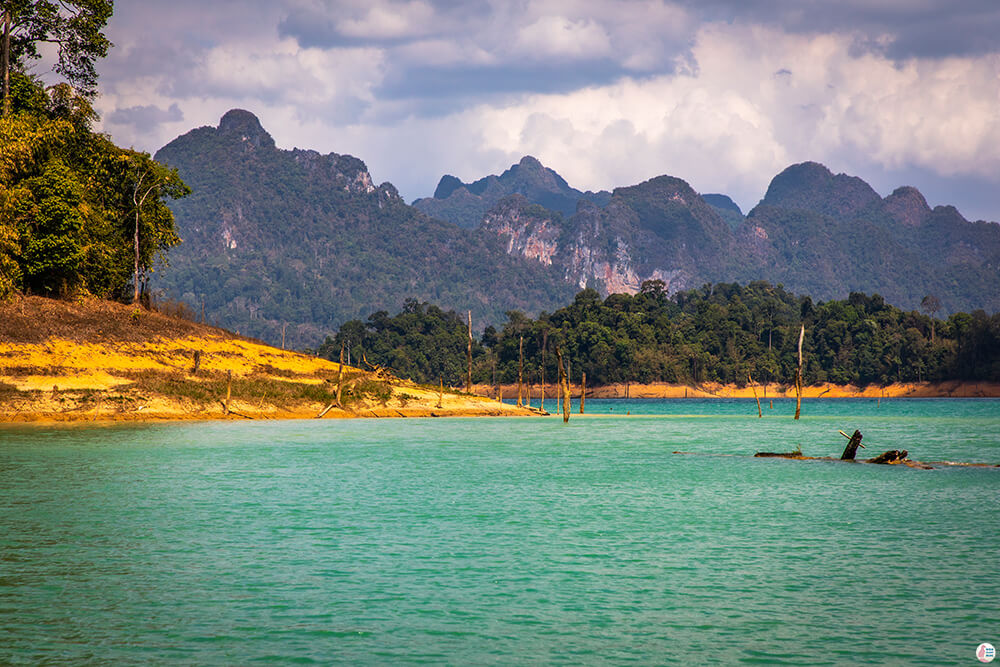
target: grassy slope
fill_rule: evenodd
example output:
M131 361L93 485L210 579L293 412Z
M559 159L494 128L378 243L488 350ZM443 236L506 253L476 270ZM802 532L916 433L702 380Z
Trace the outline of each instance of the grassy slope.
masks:
M261 418L312 418L334 401L338 371L337 363L280 349L216 328L126 305L92 299L58 301L36 297L24 297L0 305L0 421ZM532 412L498 404L490 399L445 392L439 409L437 390L344 365L344 409L332 408L325 417L375 416L380 417L494 415L526 415ZM200 352L199 370L194 374L195 352ZM229 415L223 406L230 391Z

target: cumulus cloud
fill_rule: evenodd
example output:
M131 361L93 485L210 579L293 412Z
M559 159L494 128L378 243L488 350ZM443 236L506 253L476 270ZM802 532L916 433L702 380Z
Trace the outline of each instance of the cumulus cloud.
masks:
M995 100L1000 98L1000 60L994 57L913 60L902 66L875 53L855 54L851 35L803 36L765 28L714 24L701 28L692 50L698 73L638 79L625 77L611 85L596 86L556 95L530 95L506 104L484 104L452 115L445 124L410 122L403 131L445 131L442 141L459 143L483 159L465 160L475 166L461 176L471 178L498 171L524 154L534 154L578 187L595 189L635 183L665 172L685 178L701 191L729 191L748 209L760 198L771 177L790 163L806 160L827 161L833 169L866 175L916 168L944 175L961 174L991 180L1000 169L1000 157L993 148L1000 142L1000 118L994 112ZM454 169L443 163L432 179ZM425 181L424 193L434 185Z
M108 120L112 123L123 126L127 125L133 127L140 132L146 132L166 122L180 122L185 118L177 103L173 103L165 110L155 105L140 105L116 109L108 115Z
M377 180L392 180L407 199L428 195L443 172L470 179L501 171L525 154L535 155L581 189L602 189L632 184L666 172L689 180L696 189L731 193L746 210L757 202L773 175L794 161L817 160L889 188L908 183L925 189L935 176L980 208L972 215L1000 219L1000 120L994 110L1000 95L1000 60L994 35L1000 30L1000 9L993 0L971 0L946 9L939 3L896 0L847 0L834 6L818 0L621 0L525 0L511 3L440 0L224 0L209 6L189 0L118 5L110 36L117 46L101 66L103 127L121 142L152 150L197 125L214 124L229 107L244 107L255 112L280 145L353 153L367 162ZM963 178L980 186L975 191L955 186Z

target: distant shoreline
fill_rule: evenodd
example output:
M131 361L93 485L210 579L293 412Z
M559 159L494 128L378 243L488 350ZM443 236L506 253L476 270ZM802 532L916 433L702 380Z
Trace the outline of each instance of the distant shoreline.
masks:
M754 387L708 383L695 386L666 383L617 383L586 388L586 399L616 398L657 399L697 398L754 398L754 389L759 400L781 398L795 398L795 386L772 383ZM1000 383L956 381L943 382L897 383L886 386L872 385L865 387L827 383L803 387L803 398L1000 398ZM517 384L503 384L501 388L504 399L517 398ZM494 397L495 389L489 385L473 385L473 393ZM541 384L525 385L524 394L537 399L541 394ZM554 400L557 396L557 389L552 383L545 386L545 398ZM581 388L578 383L570 386L571 398L576 399L580 398Z

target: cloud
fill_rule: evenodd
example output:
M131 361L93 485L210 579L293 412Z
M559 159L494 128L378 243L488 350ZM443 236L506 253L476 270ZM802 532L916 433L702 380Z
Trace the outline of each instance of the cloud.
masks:
M425 176L405 175L396 182L403 192L426 196L443 172L469 179L498 172L525 154L535 155L580 188L599 189L635 183L666 172L687 179L698 190L729 192L747 209L759 200L772 177L791 162L822 160L832 168L893 185L886 174L933 173L949 177L962 174L974 180L996 182L1000 159L994 148L1000 141L1000 120L993 110L1000 93L1000 62L995 56L913 60L903 66L875 53L855 54L852 35L804 36L765 28L712 24L699 30L692 51L697 66L694 74L639 78L623 77L614 83L582 88L559 94L531 94L511 101L478 105L435 121L416 118L382 131L401 140L406 133L439 138L438 143L465 146L466 157L452 164L431 155L424 161ZM391 164L390 150L368 152L371 164Z
M669 173L689 180L697 190L729 192L747 210L761 197L771 177L793 161L816 160L891 188L912 177L923 190L935 175L952 184L965 177L982 189L955 190L979 205L978 217L1000 218L1000 131L998 127L1000 6L993 0L972 0L948 7L930 0L850 0L834 5L816 0L621 0L520 0L516 2L421 0L222 0L216 3L152 0L147 3L119 3L111 28L116 47L101 65L103 127L118 141L152 150L197 125L214 124L229 107L252 109L282 147L298 146L358 155L367 162L377 180L392 180L408 199L428 195L444 172L470 179L501 171L525 154L534 154L581 189L606 189Z
M530 58L559 58L584 59L599 58L610 54L611 48L609 36L600 24L590 19L573 20L562 16L545 16L520 29L514 42L516 49L522 51Z
M166 111L155 105L145 105L116 109L107 117L110 122L121 126L128 125L133 127L139 132L147 132L163 123L170 122L176 123L184 120L184 116L177 103L173 103Z
M1000 32L1000 6L993 0L965 0L955 3L945 3L934 0L842 0L836 3L825 0L679 0L683 5L699 13L705 21L723 21L728 23L765 25L786 32L807 35L842 33L854 35L857 48L877 51L894 60L901 61L913 58L941 58L953 56L974 56L1000 52L1000 44L996 37Z

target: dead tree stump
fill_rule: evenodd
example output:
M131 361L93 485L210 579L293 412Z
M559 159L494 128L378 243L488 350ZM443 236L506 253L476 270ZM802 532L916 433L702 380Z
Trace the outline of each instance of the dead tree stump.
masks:
M852 436L850 436L849 441L841 457L841 460L855 460L856 452L859 447L865 448L861 443L863 436L859 430L855 430Z

